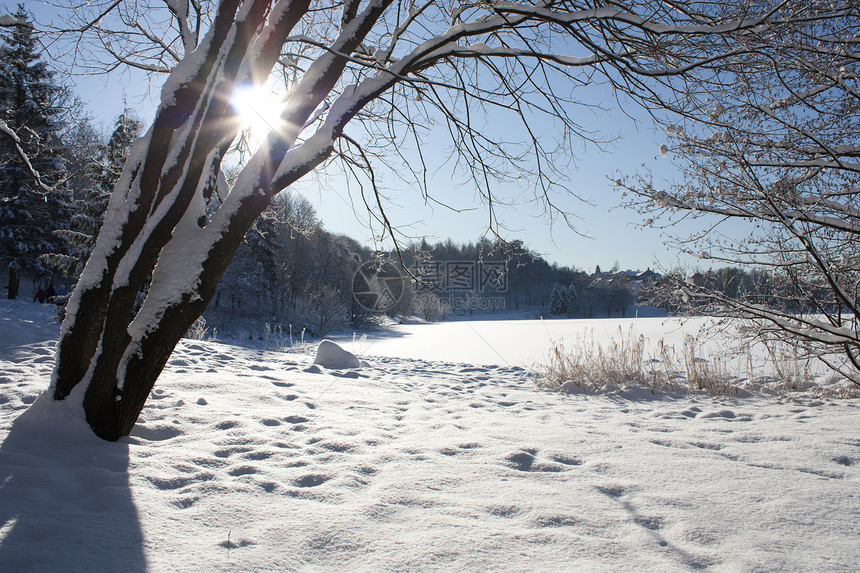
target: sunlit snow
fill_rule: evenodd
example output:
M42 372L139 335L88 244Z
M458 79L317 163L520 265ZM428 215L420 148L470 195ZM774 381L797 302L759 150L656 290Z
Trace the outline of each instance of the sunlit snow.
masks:
M48 384L58 330L47 305L1 301L0 318L0 571L691 571L851 571L860 563L860 413L857 402L798 393L789 399L761 395L720 400L701 395L574 396L536 392L519 348L539 348L539 323L517 325L516 321L472 322L440 326L438 335L428 335L432 357L409 357L420 347L418 326L354 341L346 335L339 343L369 363L358 368L333 370L313 364L316 344L294 353L183 339L172 356L131 436L113 444L95 439L74 410L37 396ZM595 321L552 321L544 332L554 338L584 327L611 333L618 325ZM491 361L484 346L510 340Z

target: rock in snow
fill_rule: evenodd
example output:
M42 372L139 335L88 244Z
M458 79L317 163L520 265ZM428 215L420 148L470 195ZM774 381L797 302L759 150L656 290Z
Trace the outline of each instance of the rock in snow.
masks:
M355 355L345 350L335 343L328 340L323 340L318 347L314 363L326 368L335 369L360 368L362 364Z

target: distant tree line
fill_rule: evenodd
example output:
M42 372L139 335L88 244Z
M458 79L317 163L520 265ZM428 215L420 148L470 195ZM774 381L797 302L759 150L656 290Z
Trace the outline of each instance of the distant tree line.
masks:
M641 288L642 280L637 272L618 270L617 265L609 272L601 272L599 267L591 274L582 270L549 262L539 254L527 248L521 240L482 239L458 245L451 240L430 244L426 240L413 244L401 257L404 267L413 273L410 291L412 307L427 320L443 319L449 314L473 314L477 311L532 311L536 316L587 317L625 316ZM457 284L457 276L452 276L452 268L474 272L470 285Z
M827 285L822 282L815 284L811 281L800 283L796 277L768 269L744 269L736 267L723 267L690 273L677 270L669 272L662 280L654 283L642 293L641 301L647 304L664 309L671 314L726 315L733 304L740 303L791 315L815 313L841 314L847 310L840 307L840 301L832 296Z
M299 195L285 193L277 196L246 236L237 255L219 282L215 297L204 315L208 325L228 331L232 325L259 331L264 328L292 329L298 337L303 329L310 335L320 336L347 325L360 328L370 317L369 311L357 304L352 295L352 279L362 261L371 258L371 251L350 238L326 231L311 204Z
M239 253L219 283L215 297L204 315L207 325L228 331L232 328L261 332L266 327L318 336L343 327L363 328L385 315L392 318L415 315L428 321L444 320L455 315L468 316L506 311L531 311L535 316L582 317L625 316L644 286L642 276L628 271L589 272L551 263L518 240L508 241L484 239L459 244L450 239L433 243L424 240L413 242L399 252L374 252L349 238L326 231L311 204L299 195L280 194L247 235ZM403 292L395 304L377 313L359 303L353 293L353 281L360 266L379 260L393 263L402 277ZM660 276L648 271L647 280Z

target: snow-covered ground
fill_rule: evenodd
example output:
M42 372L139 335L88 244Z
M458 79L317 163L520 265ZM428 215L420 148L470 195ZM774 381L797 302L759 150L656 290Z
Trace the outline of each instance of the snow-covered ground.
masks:
M371 366L352 370L330 370L315 364L313 354L286 353L186 340L177 348L132 435L117 443L100 442L68 409L37 397L48 383L57 331L46 307L2 301L0 309L0 571L691 571L857 571L860 555L860 410L856 401L820 399L801 393L786 401L762 395L728 401L699 396L631 398L537 393L523 365L523 348L537 346L537 327L513 322L469 323L493 348L494 360L478 342L460 339L444 325L434 334L369 338L363 357ZM412 339L415 348L432 348L432 354L417 357L401 345ZM548 321L550 332L567 321Z

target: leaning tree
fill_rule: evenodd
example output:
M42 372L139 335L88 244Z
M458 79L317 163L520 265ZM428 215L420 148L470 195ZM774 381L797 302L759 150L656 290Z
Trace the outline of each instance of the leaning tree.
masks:
M426 186L424 155L419 147L432 120L448 134L452 154L487 203L490 223L494 224L494 184L508 178L526 178L551 210L553 192L563 191L556 153L570 151L571 142L591 137L576 121L577 88L602 79L635 98L662 85L681 90L749 51L747 38L795 16L783 16L780 7L648 0L594 1L344 0L336 3L301 0L170 0L128 3L117 0L97 0L68 5L70 19L91 16L61 32L75 35L79 61L97 68L129 65L153 73L168 72L153 123L134 147L113 195L94 251L70 299L61 334L50 393L55 400L79 400L95 433L111 441L129 433L176 343L206 307L245 234L276 194L338 158L364 181L367 201L390 233L394 230L383 209L375 169L394 162L409 140L419 149L414 162L397 171ZM238 90L275 81L282 82L280 117L270 120L271 130L247 160L228 189L221 174L241 128L231 98ZM559 129L554 139L538 131L534 122L543 114ZM136 309L137 294L147 285L145 302ZM481 121L493 112L493 126ZM206 208L218 193L217 208Z
M692 306L701 312L744 319L750 337L786 341L860 385L860 121L860 4L836 1L819 3L792 2L781 7L782 23L754 30L743 39L749 52L725 61L718 72L698 86L689 85L683 101L660 100L660 106L676 114L662 117L667 136L666 155L671 153L683 176L676 185L661 185L648 175L620 178L617 183L630 198L629 203L647 214L647 224L666 226L680 249L709 263L741 265L764 271L770 280L766 292L759 288L727 296L725 292L681 279L662 287L681 306ZM682 219L697 219L693 234L682 233L673 224Z

